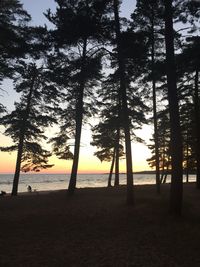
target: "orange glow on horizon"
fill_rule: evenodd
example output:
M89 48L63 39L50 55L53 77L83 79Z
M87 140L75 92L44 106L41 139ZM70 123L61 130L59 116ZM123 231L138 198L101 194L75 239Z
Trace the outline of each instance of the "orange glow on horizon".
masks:
M96 148L89 146L90 140L87 141L88 135L85 134L83 138L88 145L84 147L81 147L80 152L79 167L78 172L79 174L104 173L109 173L110 169L111 162L102 162L94 156L94 151L95 153ZM151 170L147 163L146 158L151 156L150 152L146 146L142 144L138 144L132 143L133 167L133 172L147 170ZM55 155L50 158L49 164L54 164L53 167L46 170L42 170L42 171L38 173L61 174L70 174L72 164L72 160L59 160ZM16 152L10 153L4 152L0 152L0 173L14 173L15 169L16 159ZM120 172L126 173L126 164L125 160L120 160ZM8 137L3 137L2 143L8 144Z
M85 157L81 156L79 162L79 166L78 173L81 174L93 174L108 173L110 170L110 166L111 162L103 162L101 163L97 158L93 157ZM54 165L53 167L42 171L38 172L38 174L42 173L51 174L70 174L71 170L72 162L71 160L67 161L58 159L54 156L53 156L50 161L49 163ZM1 161L0 169L0 173L14 173L15 168L16 154L17 153L12 153L12 154L4 152L0 152L0 163ZM133 163L133 171L141 171L150 169L148 165L147 164L143 164L143 162L138 162L134 164L134 160ZM120 172L126 172L126 167L125 160L121 160L120 163Z

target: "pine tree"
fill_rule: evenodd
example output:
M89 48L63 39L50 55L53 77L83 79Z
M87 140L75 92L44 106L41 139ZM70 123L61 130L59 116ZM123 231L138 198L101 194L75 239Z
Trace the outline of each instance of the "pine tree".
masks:
M151 81L152 87L151 91L152 97L153 115L154 133L155 155L156 180L156 187L157 193L160 193L160 181L159 158L158 130L157 113L157 81L158 77L156 67L156 61L160 60L161 56L161 47L164 40L163 35L163 31L164 25L162 17L162 12L163 6L161 2L153 0L147 2L142 0L138 0L136 4L136 8L132 16L132 26L133 30L137 30L139 32L144 34L148 39L147 45L149 52L145 55L147 55L146 65L141 71L140 76L143 76L143 81L146 87L146 80L145 75L150 76L147 78ZM146 68L146 74L144 72L144 68Z
M168 94L169 108L170 120L171 142L171 151L172 165L170 202L170 212L175 215L180 215L182 210L182 140L180 123L179 110L177 90L176 77L176 71L174 49L174 43L173 20L173 15L172 0L165 0L165 32L166 54L166 64L167 78Z
M117 56L119 69L120 83L119 97L121 100L122 106L123 122L123 126L125 137L126 159L127 182L127 204L129 205L133 205L134 201L133 186L133 180L132 159L131 145L130 128L130 121L127 104L127 90L126 86L125 69L125 64L123 56L123 53L120 40L121 40L121 28L119 14L119 1L117 0L113 0L113 6L115 22L116 45L117 49Z
M170 140L170 134L169 115L169 111L167 107L166 108L162 110L157 113L157 118L158 136L159 156L159 168L160 170L159 183L165 183L168 174L171 173L171 161ZM152 157L148 159L147 160L151 168L155 167L156 165L155 146L156 145L152 144L148 146L151 151L152 155Z
M10 77L13 71L12 66L12 61L19 57L23 55L26 50L27 45L25 35L27 28L27 24L30 20L30 16L23 8L22 4L17 0L11 0L7 1L0 1L0 30L1 34L0 43L0 82L5 77Z
M194 148L193 155L195 154L196 160L196 177L197 175L196 184L198 189L200 186L200 155L198 147L200 146L200 134L199 121L200 115L199 94L199 68L200 64L199 55L199 49L200 41L199 37L192 36L194 37L188 37L183 43L183 50L181 54L177 56L177 61L180 67L178 73L179 77L180 91L179 89L180 98L183 103L188 106L187 115L185 119L188 121L188 138L195 140L195 145L191 146ZM185 66L184 68L180 66ZM184 108L183 113L184 116Z
M63 0L55 2L59 5L55 14L53 16L49 10L47 15L48 19L56 26L56 30L52 33L55 38L56 46L66 50L70 54L70 58L72 65L76 66L71 84L71 89L75 106L75 141L73 162L70 180L68 190L68 194L73 194L76 186L77 172L78 168L80 145L82 127L84 111L84 97L90 95L93 88L97 85L97 81L100 77L100 66L101 68L99 53L100 51L98 45L102 43L108 31L104 26L104 22L105 18L104 14L106 7L106 1L100 1L90 0L84 1L80 0L72 1ZM88 93L89 85L90 87L90 93Z
M124 139L120 133L121 125L121 121L119 121L118 102L116 107L112 97L108 103L104 102L109 99L108 95L112 92L107 92L107 96L102 99L104 103L101 111L99 115L102 120L97 125L93 127L93 136L92 134L93 140L92 145L97 147L98 151L93 154L98 157L102 161L112 161L111 166L110 172L108 180L108 186L111 186L111 180L114 164L115 166L115 176L114 185L117 186L119 185L119 161L124 155L124 148L122 144L122 140ZM110 101L112 101L112 106L110 105Z
M51 107L44 102L48 103L52 96L52 88L54 95L55 91L50 84L49 81L42 68L38 68L35 63L31 63L21 62L17 70L18 74L15 79L15 90L21 94L20 102L15 104L15 110L1 118L1 123L6 127L5 135L10 136L12 138L14 145L7 147L1 147L1 151L11 152L17 150L17 157L15 173L13 183L12 195L17 195L20 171L28 172L29 171L34 171L38 172L42 169L50 168L54 165L48 163L48 159L51 155L50 152L42 148L40 142L47 139L44 133L44 129L55 121L49 114Z
M24 55L27 48L27 44L25 36L27 29L27 24L30 20L30 16L23 8L22 4L17 0L10 0L8 1L0 1L0 30L1 34L0 43L0 86L3 79L7 78L11 78L14 70L13 65L16 59ZM0 102L0 113L5 112L5 108ZM0 90L4 91L1 87Z
M97 152L94 153L99 159L111 161L115 158L115 179L114 185L119 185L119 158L124 157L123 146L124 140L122 114L121 107L121 103L119 97L120 81L119 76L119 72L117 68L115 53L112 58L112 65L117 70L113 73L108 75L104 80L101 87L98 92L99 100L99 107L100 111L98 115L100 121L93 129L93 140L92 145L97 146ZM137 95L138 93L136 88L132 88L129 78L126 79L127 87L127 99L129 104L128 111L130 118L131 139L135 141L140 141L142 140L135 135L134 130L140 128L142 124L146 122L145 117L145 112L147 108L142 102L142 101ZM112 164L111 162L111 170L113 169ZM133 93L133 89L136 91Z

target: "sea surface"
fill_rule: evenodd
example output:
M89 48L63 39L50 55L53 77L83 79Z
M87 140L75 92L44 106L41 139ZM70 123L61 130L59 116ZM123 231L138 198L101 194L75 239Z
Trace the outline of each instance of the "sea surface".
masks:
M68 174L21 174L19 183L18 192L26 192L29 184L32 188L32 190L39 191L55 190L66 189L68 186L70 175ZM108 174L78 174L77 179L77 188L94 187L107 187ZM138 185L147 184L155 184L155 174L134 174L134 184ZM0 174L0 191L2 190L10 193L12 189L13 174ZM126 184L126 174L120 174L120 185ZM195 176L191 174L189 178L190 182L195 181ZM168 176L167 182L170 182L170 176ZM113 178L114 180L114 175Z

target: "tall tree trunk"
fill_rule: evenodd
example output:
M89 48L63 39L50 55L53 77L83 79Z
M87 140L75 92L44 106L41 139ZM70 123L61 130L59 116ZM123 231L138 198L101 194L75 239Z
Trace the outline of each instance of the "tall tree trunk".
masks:
M34 90L34 86L36 75L36 69L33 69L33 73L32 82L30 87L30 91L27 99L27 103L26 108L23 115L24 116L23 119L22 126L20 130L20 134L18 148L16 164L14 177L13 182L12 191L11 195L14 196L16 196L18 192L18 187L20 174L21 164L23 152L24 141L26 130L26 126L27 122L30 112L32 95Z
M156 190L159 195L160 192L160 178L159 159L159 149L158 134L157 115L157 110L156 91L156 86L155 67L155 47L154 28L154 14L152 10L151 32L152 36L151 59L152 69L152 80L153 98L153 112L154 130L154 135L155 153L156 172Z
M76 187L77 175L79 159L80 145L82 127L83 113L83 100L85 85L85 75L86 69L85 71L86 63L86 55L87 43L87 39L85 39L83 45L83 50L81 68L80 79L78 96L76 104L76 121L75 138L74 155L71 173L68 189L68 193L69 195L73 195Z
M160 184L164 183L163 182L165 167L165 156L166 152L165 154L165 149L163 149L162 154L162 168L161 173ZM165 141L164 136L162 141L163 143L164 148L165 146Z
M199 95L199 90L198 86L199 80L199 72L197 68L195 75L195 89L194 98L195 114L195 118L196 136L196 172L196 186L199 190L200 188L200 112Z
M170 122L171 146L172 170L171 180L170 203L170 210L171 214L177 215L181 215L182 209L182 195L183 191L182 170L182 157L183 159L182 150L182 140L180 123L179 112L178 100L176 78L176 71L174 49L174 42L173 19L172 4L172 0L165 0L165 32L166 54L166 65L167 75L168 97L169 104Z
M116 143L116 151L115 166L115 177L114 186L119 186L119 145L120 133L120 129L119 126L117 130Z
M119 14L119 1L117 0L113 0L114 7L115 25L117 47L117 51L118 61L120 80L120 93L119 91L120 98L122 102L122 114L123 118L122 120L125 136L126 159L127 181L127 204L129 205L133 205L134 201L133 186L133 181L132 160L131 144L130 131L130 125L128 109L127 104L127 98L125 74L125 64L121 47L121 43L120 39L121 35L120 27Z
M166 182L169 171L169 162L170 158L169 155L166 161L166 167L164 176L163 180L163 184L167 183Z
M108 179L108 187L111 187L111 185L113 170L115 161L116 149L114 148L112 161L111 164L110 171Z
M188 136L188 131L187 129L186 138L186 183L190 182L189 181L189 151Z

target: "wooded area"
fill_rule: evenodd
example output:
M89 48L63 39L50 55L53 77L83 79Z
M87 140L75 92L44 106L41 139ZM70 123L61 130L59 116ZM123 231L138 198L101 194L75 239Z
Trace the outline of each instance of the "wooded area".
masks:
M183 198L183 171L188 175L192 172L196 174L196 187L200 190L200 98L199 91L200 51L199 23L200 15L200 1L164 0L137 0L130 19L120 17L120 0L55 0L56 11L47 10L44 15L52 24L52 28L30 26L31 18L18 0L0 1L0 82L10 78L13 82L15 91L21 96L12 112L8 112L2 102L0 106L0 124L5 127L4 134L12 138L14 144L6 147L1 144L0 150L8 152L17 151L16 169L13 182L12 194L17 196L20 172L38 171L53 167L47 162L53 153L60 159L73 159L70 181L67 192L73 196L76 186L82 128L92 116L99 117L98 123L92 128L93 138L91 145L96 146L96 156L102 161L111 161L111 171L108 182L108 188L111 184L111 176L115 166L115 185L119 186L119 158L126 157L127 190L127 205L135 204L134 193L131 142L135 140L143 142L134 132L146 123L154 125L154 132L150 146L153 155L148 161L151 167L156 168L156 190L158 194L162 191L161 184L167 174L171 174L170 205L170 213L177 215L181 215ZM49 139L46 133L47 127L54 127L56 124L59 128L57 135ZM52 151L48 151L44 148L45 142L52 144ZM72 152L69 140L74 139L74 149ZM6 90L2 82L1 90Z

